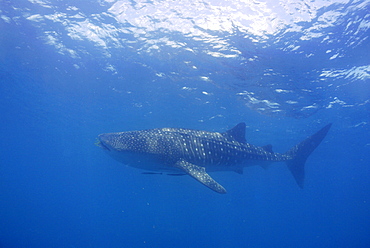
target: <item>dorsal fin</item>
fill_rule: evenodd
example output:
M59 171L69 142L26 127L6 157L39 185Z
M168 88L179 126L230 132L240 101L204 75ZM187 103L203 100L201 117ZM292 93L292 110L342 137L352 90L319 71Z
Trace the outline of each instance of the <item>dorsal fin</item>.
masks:
M224 135L229 138L231 138L241 143L246 143L245 134L246 124L243 122L241 122L231 129L225 132Z
M263 148L263 149L268 152L273 153L272 146L273 145L269 144L261 147Z

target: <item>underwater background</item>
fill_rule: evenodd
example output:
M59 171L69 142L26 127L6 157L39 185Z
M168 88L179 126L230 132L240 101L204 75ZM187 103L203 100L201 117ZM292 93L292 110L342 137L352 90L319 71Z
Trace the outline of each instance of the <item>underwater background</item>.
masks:
M178 0L82 0L0 0L0 247L303 247L370 247L370 1L346 0L279 0ZM275 152L284 152L330 122L334 124L325 139L307 160L305 186L303 190L298 187L284 163L275 163L267 170L257 166L245 168L243 175L232 172L209 173L229 191L224 195L215 193L188 176L142 175L142 171L116 162L95 145L97 136L102 133L169 127L197 129L215 132L225 132L240 122L247 123L246 138L249 143L260 146L272 144Z

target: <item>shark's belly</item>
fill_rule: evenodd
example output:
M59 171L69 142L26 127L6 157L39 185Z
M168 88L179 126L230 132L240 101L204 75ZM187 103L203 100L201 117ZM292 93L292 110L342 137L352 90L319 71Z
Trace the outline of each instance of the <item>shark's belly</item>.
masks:
M185 159L186 161L199 166L205 167L207 171L211 172L218 171L234 171L241 172L244 167L255 166L261 166L267 168L271 163L280 161L274 161L254 159L251 159L240 156L239 157L233 156L225 156L223 157L216 157L204 159L200 158L201 157L196 158L192 157Z
M156 155L150 154L134 153L130 153L116 152L108 151L108 154L116 160L126 165L144 170L152 171L165 172L177 172L181 171L179 169L172 166L171 166L162 159L161 159Z

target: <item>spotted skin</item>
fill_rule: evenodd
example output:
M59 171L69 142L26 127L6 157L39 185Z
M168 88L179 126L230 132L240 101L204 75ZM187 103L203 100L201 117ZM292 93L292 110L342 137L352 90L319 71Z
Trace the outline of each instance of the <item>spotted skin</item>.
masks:
M211 189L219 193L226 193L226 189L209 176L207 172L214 171L233 171L242 173L244 167L254 165L259 165L266 167L273 162L287 162L289 168L300 187L303 187L304 173L304 162L311 153L320 143L330 128L331 123L287 152L283 154L273 152L270 144L263 147L255 146L246 142L245 137L245 123L240 123L225 133L211 132L177 128L162 128L138 131L100 134L98 145L102 148L110 155L117 160L128 165L150 171L174 173L184 173L189 175Z

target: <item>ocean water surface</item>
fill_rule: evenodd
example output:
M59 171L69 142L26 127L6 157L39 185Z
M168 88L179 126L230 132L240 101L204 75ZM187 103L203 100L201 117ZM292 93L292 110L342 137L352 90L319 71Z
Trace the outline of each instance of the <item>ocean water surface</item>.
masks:
M183 0L179 1L159 0L88 0L82 1L60 0L0 0L0 138L0 247L304 247L370 247L370 1L366 0L279 0L244 1L240 0ZM102 133L169 127L224 132L241 122L247 123L246 138L249 143L260 146L272 144L274 151L283 153L327 124L334 123L328 135L306 162L305 189L299 189L284 163L276 163L266 170L258 166L246 167L243 175L232 172L209 173L229 191L224 195L215 193L188 176L146 175L140 170L119 163L108 156L95 144L97 136Z

